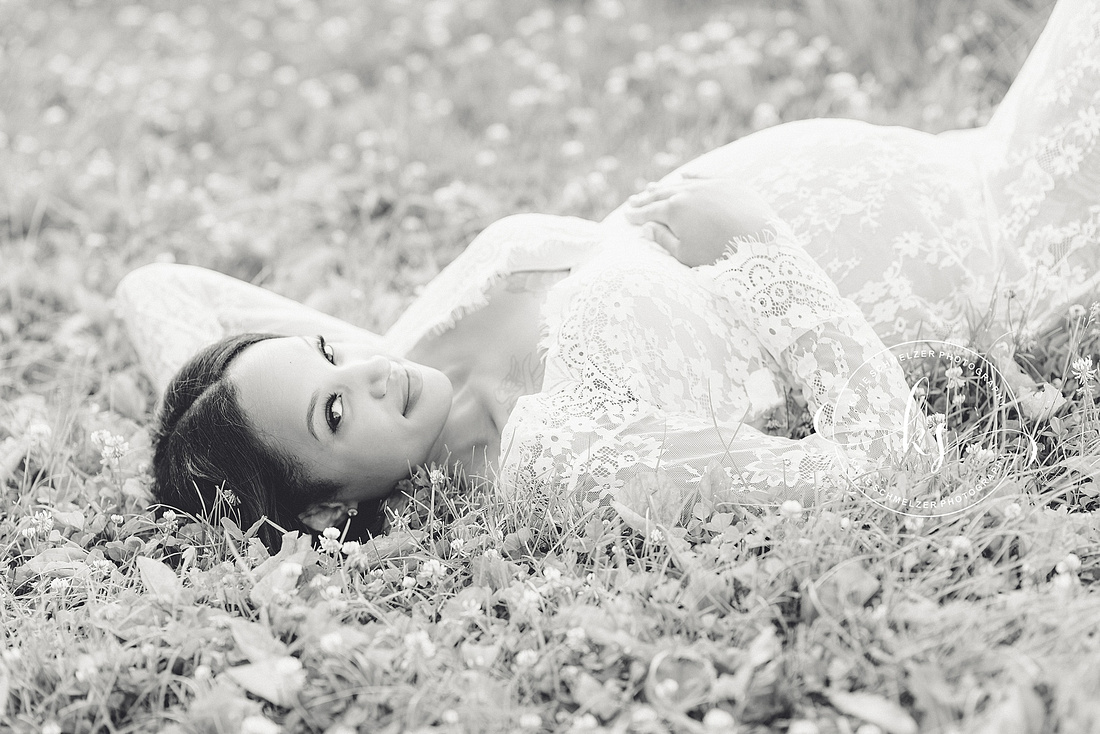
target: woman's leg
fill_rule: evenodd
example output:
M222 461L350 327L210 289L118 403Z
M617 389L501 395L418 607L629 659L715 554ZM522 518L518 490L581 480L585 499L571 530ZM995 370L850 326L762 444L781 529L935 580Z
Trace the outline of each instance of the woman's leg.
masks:
M202 347L227 335L246 332L271 332L290 335L323 334L327 337L350 338L375 342L384 350L384 342L380 336L261 288L214 271L192 266L169 264L152 264L134 270L122 279L116 291L116 307L139 354L144 368L158 391L162 392L176 371Z
M1058 319L1069 302L1095 297L1100 275L1100 0L1059 0L1038 42L981 137L970 138L985 186L999 248L1015 258L1020 291L1035 301L1038 315Z

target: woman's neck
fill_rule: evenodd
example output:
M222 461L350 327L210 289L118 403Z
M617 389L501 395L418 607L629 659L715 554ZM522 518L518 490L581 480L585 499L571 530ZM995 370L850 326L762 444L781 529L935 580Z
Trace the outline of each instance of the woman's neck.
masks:
M540 311L548 290L568 274L565 270L548 272L516 272L496 284L487 293L488 305L462 318L452 329L442 334L424 339L411 350L407 357L441 370L449 378L454 389L451 412L431 455L439 464L460 462L471 477L492 475L495 471L500 448L500 435L519 399L542 390L544 361L538 350L541 328Z
M502 427L498 424L484 390L480 389L468 374L451 377L454 388L451 411L429 455L431 461L439 465L451 467L457 465L472 480L489 478L495 468L499 452L500 434Z

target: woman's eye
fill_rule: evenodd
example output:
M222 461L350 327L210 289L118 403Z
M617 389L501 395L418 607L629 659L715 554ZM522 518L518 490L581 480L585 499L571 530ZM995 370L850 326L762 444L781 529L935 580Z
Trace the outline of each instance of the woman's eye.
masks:
M336 432L342 418L343 407L342 402L342 396L338 394L333 394L328 400L326 404L325 417L327 424L332 432Z
M325 341L324 336L318 336L319 348L326 360L335 365L335 355L333 347Z

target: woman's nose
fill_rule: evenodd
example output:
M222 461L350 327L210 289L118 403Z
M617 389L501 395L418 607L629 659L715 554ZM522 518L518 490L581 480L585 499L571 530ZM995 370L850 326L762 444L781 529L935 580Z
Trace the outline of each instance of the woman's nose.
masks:
M365 383L371 395L378 400L387 395L389 378L392 370L391 360L382 355L373 355L360 360L350 361L344 365L346 370L352 373L349 377L349 381L354 382Z

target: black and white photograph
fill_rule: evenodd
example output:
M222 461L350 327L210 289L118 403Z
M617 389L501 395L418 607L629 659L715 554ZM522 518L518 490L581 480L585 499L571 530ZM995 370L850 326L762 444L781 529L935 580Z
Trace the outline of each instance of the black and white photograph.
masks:
M0 731L16 734L1100 734L1100 0L0 0Z

